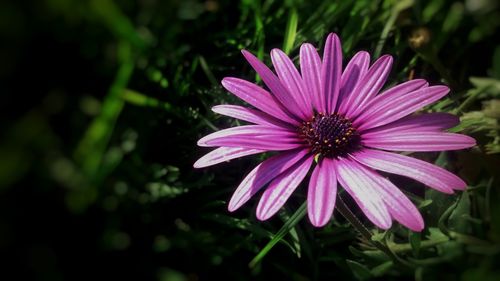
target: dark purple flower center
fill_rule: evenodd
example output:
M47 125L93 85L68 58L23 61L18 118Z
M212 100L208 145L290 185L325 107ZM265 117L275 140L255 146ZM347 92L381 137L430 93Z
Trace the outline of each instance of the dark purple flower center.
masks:
M337 114L326 115L321 113L316 113L310 121L303 122L299 130L301 136L309 145L312 153L319 154L323 157L334 158L341 156L346 156L347 154L356 150L360 147L361 139L359 134L352 125L349 119Z

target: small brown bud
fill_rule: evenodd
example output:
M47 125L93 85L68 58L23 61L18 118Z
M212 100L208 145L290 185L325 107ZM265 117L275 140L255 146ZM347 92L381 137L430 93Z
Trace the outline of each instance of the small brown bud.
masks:
M415 50L419 50L425 48L429 43L431 39L431 32L428 28L424 27L417 27L412 30L408 39L408 42L411 48Z

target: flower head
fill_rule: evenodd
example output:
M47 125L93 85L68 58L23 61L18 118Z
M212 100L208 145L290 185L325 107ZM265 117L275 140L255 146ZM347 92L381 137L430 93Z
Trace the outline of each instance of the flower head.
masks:
M193 166L200 168L248 155L272 151L279 152L255 167L238 186L229 203L230 212L238 209L263 187L267 186L260 199L257 209L257 218L265 221L280 209L314 166L309 180L307 197L308 215L312 224L319 227L329 222L333 212L339 186L343 188L354 200L368 219L380 228L389 229L393 219L414 231L421 231L424 226L422 216L412 202L390 181L375 170L406 176L421 182L433 189L446 193L465 189L466 185L460 178L442 168L414 158L395 153L399 151L435 151L464 149L475 145L474 138L445 131L459 123L458 117L444 113L432 113L413 115L417 110L440 99L450 91L446 86L430 86L425 80L417 79L408 81L381 92L391 69L392 56L383 55L370 66L370 55L363 51L356 53L342 72L342 52L339 38L333 32L327 38L322 59L312 44L304 43L300 49L300 73L287 55L278 49L272 50L271 56L276 74L249 52L242 51L245 58L260 76L268 90L242 79L227 77L221 83L227 90L254 107L250 108L234 105L217 105L212 110L216 112L254 124L225 129L211 134L199 140L198 145L208 147L219 147L198 160Z

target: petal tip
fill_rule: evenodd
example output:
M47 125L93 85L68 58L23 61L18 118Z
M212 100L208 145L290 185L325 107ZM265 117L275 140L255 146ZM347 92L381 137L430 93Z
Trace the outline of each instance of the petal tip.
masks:
M380 62L381 66L382 66L387 70L385 71L390 71L391 68L393 63L393 58L392 56L388 54L385 54L381 56L376 62Z
M256 216L256 218L260 221L265 221L269 219L269 218L273 215L268 212L261 211L257 211Z
M416 78L416 79L409 80L417 84L419 88L420 87L425 87L429 85L427 81L424 79L420 78Z
M329 219L325 219L321 220L321 218L317 218L312 216L309 216L309 219L311 223L314 227L324 227L329 221Z
M309 53L310 53L317 50L316 49L312 44L308 43L305 43L301 45L300 50L300 58L303 59L308 58Z
M385 54L380 57L380 58L385 60L392 61L393 59L392 55L386 54Z
M410 226L407 226L411 231L416 232L422 232L425 227L424 223L422 222L418 222L418 224Z
M307 42L306 42L302 44L301 47L314 47L311 43Z
M207 141L207 137L206 136L197 141L197 145L201 147L209 147L209 145Z
M273 208L270 206L266 206L265 202L263 201L263 197L262 197L258 204L256 212L256 216L258 220L263 221L267 220L273 216L278 210L278 209Z
M449 93L450 92L450 88L448 86L444 85L437 85L433 87L437 90L435 91L437 91L443 95L445 95Z
M440 189L439 191L445 194L451 195L454 194L454 189L450 188L448 189Z
M253 66L253 65L259 61L259 59L249 51L242 49L241 52L244 57L249 64Z
M476 139L473 138L469 136L470 140L470 147L476 146L477 144L477 143Z
M271 57L279 56L283 54L284 54L282 50L278 48L273 48L270 53Z
M421 232L425 227L425 223L423 218L420 212L418 212L418 216L414 219L412 224L408 227L409 229L415 232Z
M376 225L382 229L387 230L391 228L392 226L392 220L388 220L390 221L378 222Z
M238 206L231 201L230 202L227 207L227 209L229 212L233 212L237 210L240 206Z
M231 83L231 79L229 77L225 77L221 80L221 85L222 83L223 87L227 89L228 87L228 85L229 87Z
M454 186L451 188L453 189L452 192L453 194L453 190L465 191L467 189L468 185L463 180L459 179L461 181L459 182Z
M366 51L362 50L360 51L359 51L354 55L357 56L370 57L370 53Z
M197 161L193 164L193 168L200 169L198 168L202 168L204 167L203 162L202 162L199 160Z
M236 191L232 196L230 200L229 201L227 208L229 212L233 212L237 210L243 205L251 198L249 197L243 197L241 196L242 194Z
M327 40L336 40L340 41L339 37L336 33L332 32L328 34Z

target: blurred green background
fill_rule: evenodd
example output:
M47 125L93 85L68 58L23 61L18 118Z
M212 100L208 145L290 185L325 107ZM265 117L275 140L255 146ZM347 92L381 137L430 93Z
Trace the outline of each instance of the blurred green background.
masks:
M15 276L15 280L53 280L124 279L174 281L226 279L233 280L333 280L500 280L500 192L499 188L500 146L500 4L494 0L406 0L312 1L123 0L30 0L0 2L0 82L1 101L0 176L0 252L4 258L0 279ZM451 112L460 116L463 124L452 130L474 135L480 145L468 151L415 155L458 173L470 184L468 191L447 197L406 179L390 176L397 184L410 193L425 217L427 227L420 235L397 226L385 232L375 230L372 239L385 244L395 255L388 257L359 235L339 214L329 226L315 230L306 219L294 220L305 197L305 186L299 189L279 215L264 224L254 219L255 199L233 215L227 212L226 203L237 184L263 157L249 157L201 170L194 170L191 165L208 150L195 146L200 137L217 129L238 125L237 121L212 114L210 107L222 103L242 104L220 87L219 80L228 75L252 80L259 79L240 55L240 49L247 48L269 64L269 51L278 46L297 59L299 45L307 41L321 48L328 32L337 32L341 37L345 59L358 50L369 50L374 58L386 52L396 57L388 86L416 77L451 86L451 95L426 110ZM269 241L277 246L264 248Z

